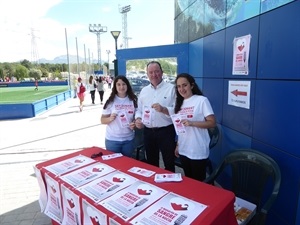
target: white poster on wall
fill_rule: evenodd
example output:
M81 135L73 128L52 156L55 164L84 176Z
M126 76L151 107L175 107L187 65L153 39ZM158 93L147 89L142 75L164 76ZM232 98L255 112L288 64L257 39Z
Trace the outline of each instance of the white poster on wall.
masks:
M245 36L234 38L233 45L233 63L232 74L235 75L248 75L249 73L249 57L250 45L251 35L247 35Z
M249 81L229 81L228 86L228 104L231 105L238 107L250 109L250 92L251 82Z

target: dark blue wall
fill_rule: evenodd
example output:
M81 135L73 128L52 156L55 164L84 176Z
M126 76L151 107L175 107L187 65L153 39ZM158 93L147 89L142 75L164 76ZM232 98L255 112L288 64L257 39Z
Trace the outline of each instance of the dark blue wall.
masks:
M190 43L188 52L198 52L196 57L189 57L190 73L199 78L198 82L212 103L218 121L222 128L222 146L210 153L215 166L223 156L233 149L249 147L256 149L269 155L279 164L282 174L282 182L278 198L270 213L267 224L272 225L298 225L300 220L299 210L300 206L299 200L300 174L300 46L299 38L300 34L300 1L296 1L235 25ZM245 76L239 75L232 75L233 38L251 34L251 41L249 61L249 75ZM251 88L250 109L236 107L228 104L228 83L231 80L251 81Z
M282 181L279 195L268 217L267 225L300 225L300 219L300 104L300 0L285 5L234 25L189 43L145 48L118 50L117 54L119 61L119 68L120 74L126 74L126 60L152 58L177 57L178 67L177 73L188 72L195 77L197 82L212 104L222 136L219 143L211 152L211 159L214 165L218 164L224 155L236 148L253 148L265 153L273 158L279 165L282 175ZM249 60L249 75L232 75L233 43L234 38L251 34L251 40ZM251 81L250 98L250 109L240 108L228 104L228 83L232 80Z

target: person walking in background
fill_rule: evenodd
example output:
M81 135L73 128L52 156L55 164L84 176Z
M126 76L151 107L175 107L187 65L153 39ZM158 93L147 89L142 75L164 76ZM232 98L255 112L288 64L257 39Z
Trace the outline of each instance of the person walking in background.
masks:
M35 89L33 90L38 91L38 79L35 79Z
M95 81L93 76L91 75L89 78L89 87L92 103L93 104L95 104L95 94L97 87L96 81Z
M72 82L74 93L74 98L73 96L74 99L77 98L77 84L76 77L73 77L73 82Z
M83 105L85 94L86 88L84 84L82 82L82 78L79 77L78 79L77 90L76 90L78 98L79 98L79 105L80 113L83 109Z
M101 106L103 103L103 99L105 90L104 87L104 83L101 77L100 77L96 79L97 83L97 90L99 94L100 98Z
M105 141L106 149L112 151L116 153L121 153L126 156L131 157L134 150L134 131L135 125L133 121L135 112L137 107L137 96L133 92L132 88L128 80L125 76L117 76L114 81L112 89L111 94L104 105L101 117L101 124L107 124L106 128Z
M108 84L108 88L111 89L111 85L113 81L111 77L109 75L107 82Z
M202 181L206 178L206 167L209 155L209 146L210 138L207 129L215 127L216 123L214 113L209 101L202 93L192 76L186 73L182 73L177 76L175 80L176 88L176 101L174 111L175 114L179 114L181 119L180 123L184 125L185 131L184 133L178 133L178 139L177 146L175 150L175 155L180 158L183 170L186 176L197 180Z
M168 112L173 109L175 104L175 90L174 85L166 82L162 79L163 73L160 63L156 61L152 61L147 64L147 75L151 84L143 88L140 93L138 99L138 109L135 116L135 124L138 129L144 128L144 143L146 154L147 162L152 165L159 167L159 152L161 152L165 168L166 169L173 172L175 171L174 154L174 150L176 146L175 138L176 136L175 130Z

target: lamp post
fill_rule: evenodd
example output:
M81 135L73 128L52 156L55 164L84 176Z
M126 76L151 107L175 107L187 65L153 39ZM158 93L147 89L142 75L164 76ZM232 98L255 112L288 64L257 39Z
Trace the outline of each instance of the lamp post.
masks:
M107 72L108 76L110 74L109 67L109 55L111 51L110 50L106 50L107 55L108 59L108 63L107 61L108 65L107 69L108 71Z
M116 56L115 54L116 58L113 62L114 62L114 65L115 77L118 76L118 67L117 52L117 40L121 32L122 31L111 31L111 33L115 40L115 44Z
M101 26L101 24L89 24L89 31L96 34L97 36L97 44L98 54L98 58L99 70L101 70L101 48L100 35L103 33L107 32L107 27L105 26Z

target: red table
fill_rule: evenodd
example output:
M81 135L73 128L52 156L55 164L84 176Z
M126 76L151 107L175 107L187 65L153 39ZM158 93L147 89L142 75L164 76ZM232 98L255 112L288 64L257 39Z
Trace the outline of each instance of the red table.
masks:
M183 177L183 182L174 183L170 182L166 183L158 183L154 182L154 175L150 177L144 177L128 172L128 170L134 166L154 171L157 173L170 173L165 170L128 157L123 156L121 157L104 161L101 157L95 158L100 162L104 163L118 170L128 174L141 180L155 185L165 190L170 191L208 206L194 221L192 224L211 225L237 225L237 223L234 212L234 206L235 196L232 192L201 182L185 177ZM58 162L81 154L85 156L90 157L92 154L101 152L105 155L113 153L112 152L96 147L92 147L80 151L57 158L35 165L41 172L44 177L46 171L52 178L60 180L59 178L53 174L48 172L43 168L45 167ZM91 202L91 200L80 192L76 192L81 198ZM107 211L108 217L113 217L113 214L99 205L102 211ZM119 218L114 218L116 221L122 224L123 220ZM54 220L52 224L57 224Z

